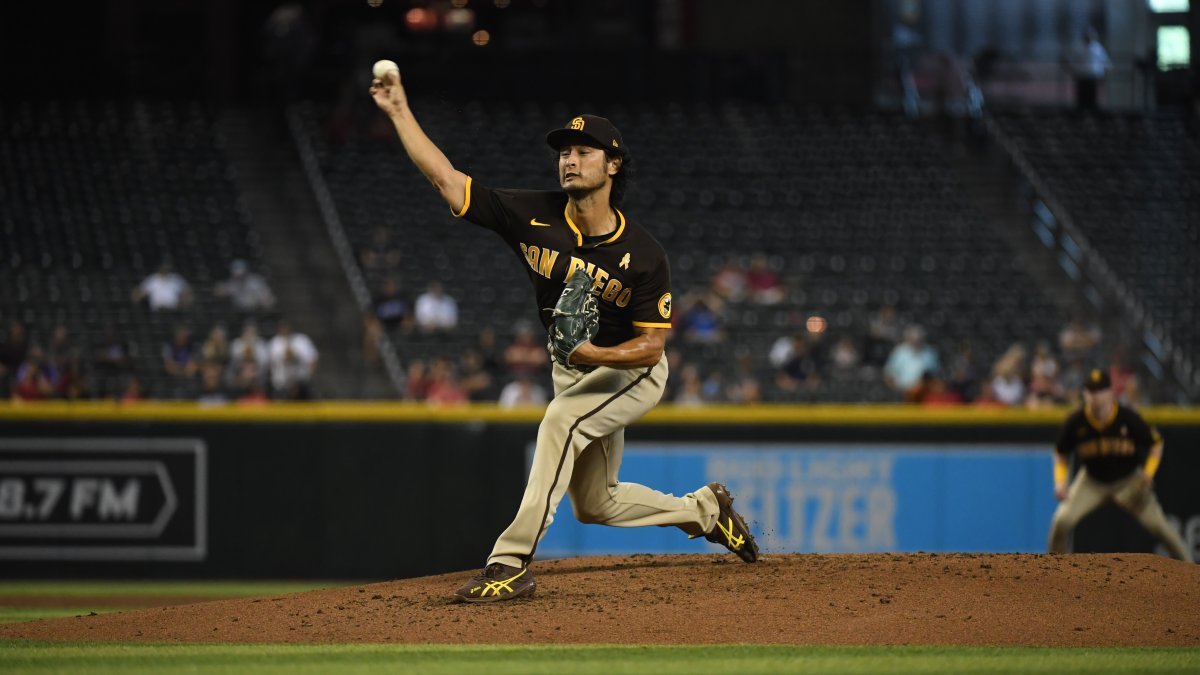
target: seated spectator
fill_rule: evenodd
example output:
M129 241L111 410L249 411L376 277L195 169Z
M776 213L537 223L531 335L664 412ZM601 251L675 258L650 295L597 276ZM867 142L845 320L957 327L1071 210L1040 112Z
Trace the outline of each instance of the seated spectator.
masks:
M812 356L807 336L800 332L792 336L779 338L771 348L768 358L771 364L777 368L776 377L776 386L784 392L795 392L802 389L810 391L814 390L821 384L816 361Z
M81 354L79 348L73 348L66 357L61 360L61 364L57 366L59 377L55 387L55 397L72 401L89 398L89 383L84 371Z
M893 349L884 367L884 382L892 390L905 395L920 383L921 377L927 372L937 372L939 365L936 351L926 343L924 329L916 324L904 329L904 340Z
M946 384L948 389L952 392L963 402L973 401L978 396L980 375L974 354L974 347L968 342L963 342L959 347L959 351L951 361L949 378Z
M460 365L461 371L460 384L472 402L477 401L492 400L494 378L488 370L481 354L477 349L468 348L463 353L460 359Z
M214 295L221 298L227 298L236 310L247 313L270 311L275 306L275 298L267 282L261 275L249 271L248 264L243 260L234 260L230 266L230 277L214 286Z
M198 395L198 402L202 405L220 405L228 402L229 398L224 389L221 382L221 368L213 364L205 364L201 370L201 389Z
M1063 391L1065 404L1073 408L1080 404L1082 390L1090 373L1091 367L1088 361L1083 357L1077 356L1067 361L1060 378L1060 384Z
M546 404L547 398L545 390L540 386L532 382L528 375L520 375L502 389L498 401L500 408L511 408L515 406L538 406Z
M860 354L852 336L844 335L837 341L830 352L833 373L844 377L857 371L860 362Z
M6 339L0 346L0 389L0 394L8 395L10 380L15 374L17 369L25 359L28 346L28 340L24 325L18 320L12 319L9 323Z
M96 396L103 398L116 397L123 390L124 378L131 368L130 350L127 344L119 338L114 325L108 324L104 327L101 340L93 351L92 363L96 381Z
M761 403L762 397L761 389L751 356L747 353L740 353L736 359L737 369L726 392L727 399L732 403L745 404Z
M278 325L277 332L268 345L271 381L277 398L292 400L306 400L312 398L312 379L317 368L319 356L316 348L307 335L294 331L289 321L281 320Z
M1026 350L1022 345L1016 344L1009 348L997 361L993 367L992 378L990 387L996 401L1005 406L1015 406L1023 403L1026 395L1026 388L1023 376L1025 369Z
M1049 343L1043 340L1036 345L1034 357L1030 366L1029 393L1027 402L1030 407L1039 407L1057 404L1063 400L1063 391L1059 381L1059 366L1050 350Z
M269 354L267 344L258 334L257 324L252 321L244 322L242 334L231 343L229 351L229 362L226 372L226 379L235 391L245 391L249 388L251 380L259 380L259 385L265 387L265 377L269 363Z
M714 276L710 284L712 292L724 301L735 303L742 302L746 298L749 286L746 275L736 261L731 260L723 265Z
M130 375L127 380L120 396L121 402L126 403L136 402L146 398L146 392L139 379L134 375Z
M918 403L927 407L941 407L962 404L962 398L955 392L947 388L944 382L933 373L928 372L922 375L921 382L906 395L906 402L913 403Z
M531 324L522 320L516 325L514 340L504 351L503 358L505 368L510 375L530 377L548 366L549 359L544 336L540 336L535 333Z
M430 385L430 380L428 376L425 361L418 359L414 359L409 364L406 375L403 399L410 401L422 401L427 398Z
M677 326L681 331L686 342L698 344L713 344L723 342L725 337L721 314L724 302L712 294L693 294L686 297L682 305Z
M75 349L66 326L62 324L57 324L54 328L52 332L48 350L48 358L50 363L57 369L61 371L65 366Z
M698 368L693 364L687 364L680 371L680 382L677 386L677 390L672 401L678 405L695 406L703 405L705 401L703 390L703 383L700 377Z
M901 339L902 330L895 306L886 303L870 318L867 337L864 349L864 359L867 364L876 367L883 367L896 345Z
M227 337L227 332L224 325L219 323L213 326L200 351L200 360L202 365L216 367L219 371L224 369L231 361L231 349Z
M771 269L770 263L766 254L759 253L752 257L746 276L746 281L750 300L755 304L764 305L774 305L785 299L786 291L777 273Z
M393 278L389 278L385 281L379 296L374 305L374 312L375 316L386 330L393 331L403 328L411 328L412 320L407 303L401 296L398 282Z
M370 273L381 272L386 274L398 269L401 261L401 251L391 242L391 232L389 228L380 225L373 230L371 243L360 252L359 259L364 269Z
M174 330L172 337L162 348L163 371L174 378L191 378L195 376L198 370L199 362L197 350L191 339L190 331L186 326L178 325Z
M1109 371L1113 393L1116 399L1128 405L1137 406L1142 404L1140 385L1136 372L1130 363L1128 348L1122 347L1114 351Z
M432 405L443 406L453 406L467 404L469 400L466 391L460 386L452 363L443 356L435 359L430 369L429 382L426 401Z
M51 398L54 394L58 379L58 374L51 364L47 363L42 347L37 342L29 345L22 363L17 367L12 392L13 398L24 400L41 400Z
M147 277L135 288L132 294L132 302L139 303L146 300L152 311L174 310L184 308L190 305L192 300L191 290L187 282L179 275L174 272L170 261L164 261L155 273Z
M441 282L434 282L429 285L428 290L417 298L415 309L415 317L416 323L420 330L427 333L452 331L456 326L458 317L457 305L454 299L445 293Z
M1075 316L1061 331L1059 337L1059 345L1064 358L1069 361L1077 357L1087 360L1091 358L1099 344L1102 336L1099 328L1094 325L1090 326L1079 316Z

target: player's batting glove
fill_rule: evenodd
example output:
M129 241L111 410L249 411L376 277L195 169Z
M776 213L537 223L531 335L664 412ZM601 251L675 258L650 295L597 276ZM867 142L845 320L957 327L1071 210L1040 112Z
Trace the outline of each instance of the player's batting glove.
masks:
M598 307L596 299L591 293L592 279L584 270L578 269L568 280L556 305L553 309L553 321L550 327L547 346L553 361L565 367L587 372L594 370L594 366L571 364L570 357L582 343L592 339L598 331Z

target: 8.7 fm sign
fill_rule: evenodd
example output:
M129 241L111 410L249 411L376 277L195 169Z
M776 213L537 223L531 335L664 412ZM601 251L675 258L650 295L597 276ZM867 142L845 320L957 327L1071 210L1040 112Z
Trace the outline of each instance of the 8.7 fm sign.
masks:
M188 439L0 439L0 559L49 560L203 560L206 554L206 451L203 441Z

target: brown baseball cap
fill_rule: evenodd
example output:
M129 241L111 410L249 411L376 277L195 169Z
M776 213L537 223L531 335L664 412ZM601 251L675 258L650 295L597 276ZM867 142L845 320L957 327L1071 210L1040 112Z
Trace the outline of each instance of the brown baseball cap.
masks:
M1110 388L1112 384L1108 371L1097 368L1090 371L1084 385L1085 389L1092 391L1101 391Z
M547 134L546 139L549 145L557 151L565 146L575 144L596 147L623 157L628 154L619 130L606 118L594 115L586 114L574 117L562 128L552 130Z

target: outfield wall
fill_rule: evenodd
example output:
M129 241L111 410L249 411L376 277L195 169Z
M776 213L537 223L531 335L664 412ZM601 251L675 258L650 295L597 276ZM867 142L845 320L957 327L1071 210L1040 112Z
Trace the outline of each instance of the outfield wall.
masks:
M322 403L252 408L201 408L192 404L0 406L0 576L271 578L392 578L478 567L519 503L540 410L504 411L488 406L448 411L403 404ZM628 431L622 478L681 494L715 479L727 482L766 550L784 552L943 551L1042 551L1052 509L1049 447L1064 411L923 410L900 406L752 407L748 408L659 409ZM1165 509L1194 547L1200 544L1200 412L1154 408L1146 416L1159 425L1168 444L1157 487ZM578 525L566 501L541 548L542 556L715 550L706 541L689 541L673 528L620 529ZM1125 513L1109 505L1080 525L1074 544L1079 551L1152 551L1155 545Z

